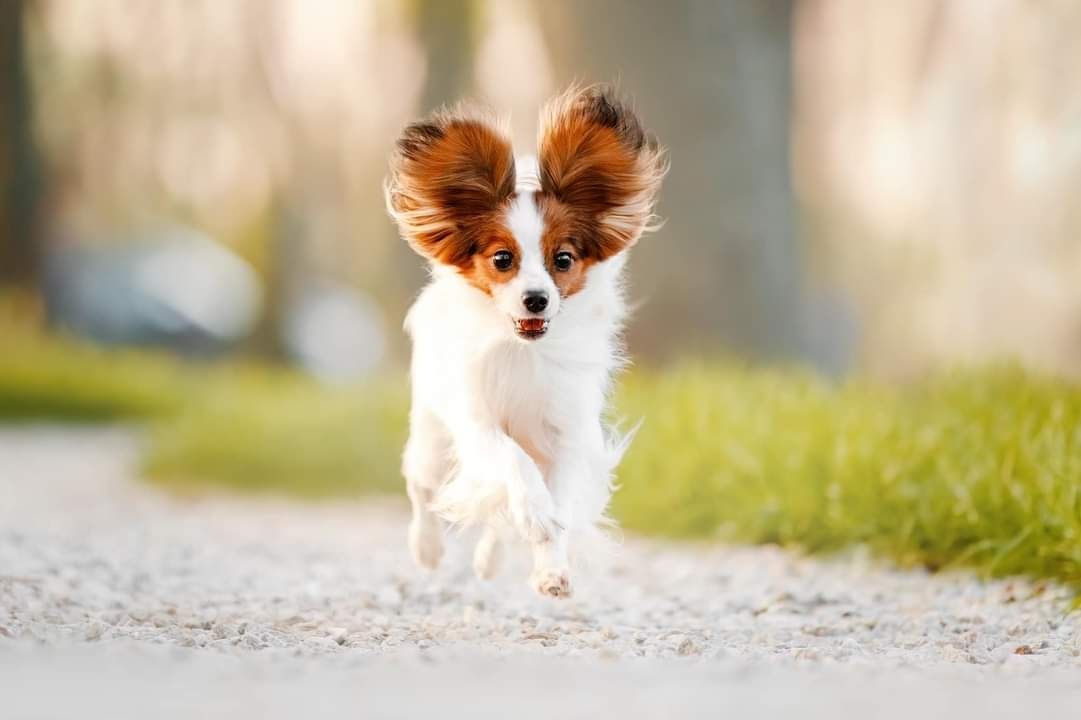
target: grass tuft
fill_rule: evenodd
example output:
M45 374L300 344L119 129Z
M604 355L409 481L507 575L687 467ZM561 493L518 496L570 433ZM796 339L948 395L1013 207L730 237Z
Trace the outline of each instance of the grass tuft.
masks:
M798 546L812 552L828 552L859 543L904 565L921 565L934 569L966 565L992 577L1023 573L1081 585L1081 388L1007 367L953 373L898 389L857 381L838 387L800 372L744 370L699 366L659 375L637 374L626 382L619 407L627 416L647 419L620 470L622 489L614 499L614 512L630 530L684 537L719 537L740 541Z
M185 382L185 370L173 358L140 351L102 350L65 337L40 335L20 327L0 324L0 419L21 421L59 419L70 422L93 422L160 417L175 413L182 406L183 396L179 389Z
M402 484L398 470L400 451L404 443L407 413L406 387L400 378L331 390L288 371L234 366L215 374L199 392L200 398L175 417L154 425L145 466L146 475L155 483L181 491L214 487L316 498L400 491Z
M168 355L138 350L102 349L61 336L43 334L27 322L14 320L0 301L0 421L133 422L148 425L148 441L143 472L150 481L178 492L191 493L213 488L284 494L309 498L399 491L398 457L405 438L407 398L405 384L400 377L348 387L327 388L293 371L240 361L214 365L187 363Z

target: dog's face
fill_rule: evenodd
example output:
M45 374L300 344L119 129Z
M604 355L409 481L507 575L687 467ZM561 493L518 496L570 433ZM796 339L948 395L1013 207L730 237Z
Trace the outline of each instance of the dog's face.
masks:
M505 133L486 116L464 111L438 113L429 120L408 126L398 141L386 187L388 206L410 246L430 261L452 269L485 294L508 319L507 328L523 340L540 339L557 316L564 301L587 286L590 268L620 253L635 243L649 223L657 190L666 169L664 153L644 131L632 111L603 88L571 89L548 104L542 114L536 169L516 169L513 151Z

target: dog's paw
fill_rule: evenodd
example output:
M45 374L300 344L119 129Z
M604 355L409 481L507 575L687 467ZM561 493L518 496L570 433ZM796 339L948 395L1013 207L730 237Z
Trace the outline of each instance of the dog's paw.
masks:
M439 565L443 555L443 544L442 533L438 525L431 523L419 523L415 521L410 523L408 534L408 542L411 553L416 564L424 569L433 570Z
M530 586L542 596L554 598L569 598L573 594L567 568L534 570L530 577Z

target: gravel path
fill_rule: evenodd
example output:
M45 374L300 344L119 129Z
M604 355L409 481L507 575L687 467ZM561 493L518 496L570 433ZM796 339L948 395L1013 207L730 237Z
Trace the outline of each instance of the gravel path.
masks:
M672 703L703 709L722 699L729 709L787 712L798 706L805 717L837 717L838 707L865 717L895 717L958 703L984 717L1081 707L1081 623L1061 589L1018 582L980 583L967 576L886 570L858 553L828 562L808 560L774 548L718 548L629 540L610 568L576 579L576 599L559 602L536 597L525 585L524 552L490 585L476 582L469 569L467 542L453 542L442 569L430 576L412 568L404 544L406 507L398 502L299 505L282 501L215 498L174 500L132 481L138 443L121 430L0 429L0 690L8 677L8 706L35 716L63 715L64 699L98 697L116 715L138 717L169 688L198 686L201 695L173 695L175 716L184 717L210 700L247 716L294 708L340 710L339 699L393 716L403 708L449 710L448 698L470 698L469 716L506 717L506 702L530 698L533 711L555 701L564 717L600 696L603 709L629 716L662 717ZM57 677L81 693L53 695Z

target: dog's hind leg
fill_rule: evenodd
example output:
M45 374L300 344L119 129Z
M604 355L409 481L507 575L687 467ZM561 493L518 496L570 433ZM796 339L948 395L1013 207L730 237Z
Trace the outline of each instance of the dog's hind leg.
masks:
M490 524L483 528L474 551L473 562L473 567L476 577L481 580L490 580L498 573L502 559L502 545L499 530Z
M445 431L434 417L414 411L411 417L410 436L403 454L402 471L406 479L407 491L412 507L412 518L408 531L408 544L414 560L421 568L433 569L437 567L443 555L443 523L430 507L436 492L446 478L449 461L449 439Z

